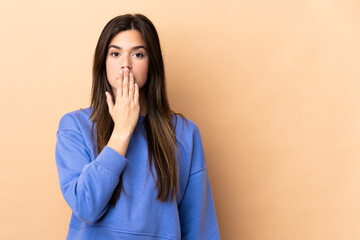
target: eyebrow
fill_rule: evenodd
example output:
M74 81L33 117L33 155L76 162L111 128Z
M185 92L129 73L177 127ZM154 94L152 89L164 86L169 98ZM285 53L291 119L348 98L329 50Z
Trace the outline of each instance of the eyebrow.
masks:
M142 48L146 50L146 48L144 46L140 45L139 46L135 46L130 50L136 50ZM121 50L122 48L116 45L110 45L108 49L112 48L111 47Z

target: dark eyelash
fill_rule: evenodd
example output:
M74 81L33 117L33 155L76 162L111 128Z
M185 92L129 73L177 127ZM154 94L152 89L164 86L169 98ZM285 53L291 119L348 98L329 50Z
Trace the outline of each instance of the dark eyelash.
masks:
M135 55L141 55L139 56L137 57L144 57L144 54L140 53L135 53Z
M142 53L135 53L134 55L138 57L143 57L146 56ZM112 56L116 56L115 57L119 56L119 53L115 52L109 54Z

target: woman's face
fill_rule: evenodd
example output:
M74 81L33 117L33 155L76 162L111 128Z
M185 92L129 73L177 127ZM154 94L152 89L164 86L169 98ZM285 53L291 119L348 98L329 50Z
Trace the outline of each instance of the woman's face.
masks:
M107 77L109 82L112 87L114 95L117 93L116 89L118 85L117 79L121 70L128 68L134 77L135 83L137 83L140 90L145 85L147 78L149 61L149 57L146 48L145 43L139 31L135 30L127 30L119 33L111 40L108 50L106 60L106 71Z

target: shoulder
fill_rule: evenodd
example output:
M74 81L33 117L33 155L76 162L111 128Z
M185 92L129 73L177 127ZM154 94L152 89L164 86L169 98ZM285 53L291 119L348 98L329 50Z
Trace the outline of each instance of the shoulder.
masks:
M174 113L173 116L175 129L176 129L177 134L180 133L189 136L200 135L200 130L198 126L194 121L189 118L188 118L181 114Z
M205 169L207 165L203 148L202 140L199 127L192 119L187 118L183 118L180 116L176 116L176 122L177 120L176 129L176 137L178 146L181 153L179 156L179 162L180 172L188 176L201 171Z
M202 149L202 141L199 127L198 126L194 121L186 117L182 117L181 115L177 115L176 118L176 137L178 144L182 146L184 151L186 152L193 153L195 148L196 149Z
M92 111L92 107L88 107L83 109L83 108L66 113L61 117L59 122L58 129L59 130L71 130L78 131L82 128L88 126L88 125L90 121L90 116Z

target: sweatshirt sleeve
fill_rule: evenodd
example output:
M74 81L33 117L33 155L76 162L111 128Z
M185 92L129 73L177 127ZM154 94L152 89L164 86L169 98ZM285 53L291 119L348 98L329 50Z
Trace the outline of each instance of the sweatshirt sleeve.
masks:
M179 206L179 214L180 218L182 239L215 240L220 239L220 237L217 220L214 203L207 170L205 156L203 150L200 134L198 127L195 127L193 139L193 149L191 162L191 171L186 189L182 200Z
M76 120L70 115L66 114L60 120L55 150L55 156L59 179L61 191L66 201L76 216L83 221L89 224L95 223L107 210L109 206L108 203L119 181L119 177L121 173L127 165L127 159L110 147L105 146L98 156L91 162L90 153L85 143L81 132L77 126Z

